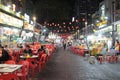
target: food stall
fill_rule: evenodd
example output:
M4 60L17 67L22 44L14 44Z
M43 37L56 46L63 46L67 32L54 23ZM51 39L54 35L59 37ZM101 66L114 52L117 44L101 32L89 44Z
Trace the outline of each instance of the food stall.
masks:
M12 42L16 42L16 41L19 36L20 31L23 25L23 20L21 19L17 19L19 18L14 17L2 12L0 12L0 39L3 44L7 44Z

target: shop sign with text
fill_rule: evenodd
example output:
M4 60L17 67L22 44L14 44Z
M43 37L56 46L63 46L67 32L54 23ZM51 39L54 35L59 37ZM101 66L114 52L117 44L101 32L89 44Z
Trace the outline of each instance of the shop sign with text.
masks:
M0 12L0 22L1 24L5 24L19 28L22 28L23 24L23 21L14 17L8 15L4 13Z
M102 26L103 28L106 24L107 26L108 21L106 20L103 21L98 23L97 22L96 26L101 27Z

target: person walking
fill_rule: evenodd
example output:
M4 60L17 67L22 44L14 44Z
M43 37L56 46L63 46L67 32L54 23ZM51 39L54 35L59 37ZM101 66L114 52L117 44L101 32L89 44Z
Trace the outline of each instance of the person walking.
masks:
M66 48L66 41L64 39L63 44L64 51Z

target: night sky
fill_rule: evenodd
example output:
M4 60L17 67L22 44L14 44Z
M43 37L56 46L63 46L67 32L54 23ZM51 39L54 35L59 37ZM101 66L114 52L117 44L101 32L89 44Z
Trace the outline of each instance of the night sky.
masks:
M42 24L44 24L44 22L51 23L53 22L58 24L58 23L60 24L64 22L68 22L72 21L72 17L75 16L76 16L76 4L78 4L77 1L79 1L79 6L81 7L79 12L80 14L83 10L84 12L87 11L89 12L86 13L90 14L88 13L94 13L97 9L98 11L99 3L103 0L87 0L89 2L89 5L87 5L87 9L86 10L84 9L85 5L85 4L81 2L87 1L85 0L30 0L34 3L35 7L35 13L37 17L37 22L38 22ZM78 15L82 18L84 18L84 16ZM91 11L88 11L89 10L90 7L91 9Z

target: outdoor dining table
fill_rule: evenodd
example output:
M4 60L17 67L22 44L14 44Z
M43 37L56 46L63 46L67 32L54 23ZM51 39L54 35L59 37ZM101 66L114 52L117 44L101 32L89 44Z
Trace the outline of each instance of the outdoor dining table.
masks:
M20 58L23 59L31 58L35 59L33 58L38 58L38 55L36 55L28 56L28 57L24 55L21 55Z
M11 64L0 64L0 73L11 73L16 71L22 67L22 65L18 65L14 64L15 65Z

